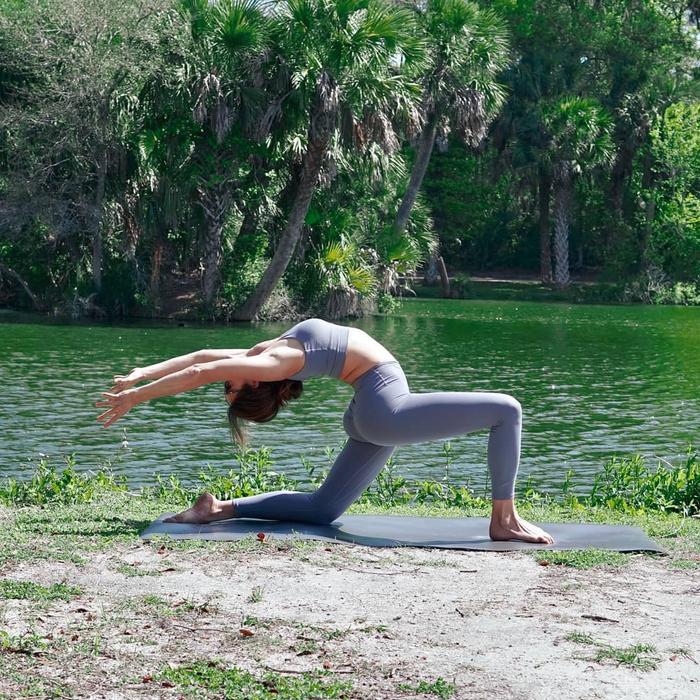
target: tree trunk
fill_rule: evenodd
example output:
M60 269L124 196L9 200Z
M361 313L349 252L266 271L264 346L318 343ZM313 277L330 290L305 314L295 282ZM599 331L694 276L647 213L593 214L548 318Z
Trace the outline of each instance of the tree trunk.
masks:
M424 284L430 286L437 284L439 277L438 264L439 250L433 253L432 253L425 268L423 279Z
M337 121L338 99L337 82L324 71L317 82L316 93L312 110L308 136L308 146L303 162L301 175L286 225L270 263L251 296L232 315L233 320L252 320L266 301L284 273L292 257L294 250L303 230L303 225L325 156Z
M655 182L651 152L647 150L644 161L642 180L642 187L646 190L645 197L645 225L641 228L640 253L640 266L642 270L646 269L649 263L648 254L648 245L652 233L653 223L655 216L655 203L654 186Z
M407 188L398 210L394 228L397 233L403 232L409 219L411 211L424 178L431 156L435 140L438 119L436 114L432 113L424 125L419 139L418 150Z
M152 254L152 258L150 282L150 295L154 308L159 309L161 304L160 295L160 286L161 268L164 250L164 245L162 235L157 235Z
M540 273L542 283L547 284L552 283L552 262L551 249L550 216L551 180L551 176L544 168L540 168L539 173L539 220L540 246Z
M438 259L438 267L441 281L443 297L448 299L450 296L450 286L449 279L444 261L441 255Z
M324 312L324 317L328 319L338 319L345 318L349 316L358 316L360 313L358 304L359 300L357 292L351 288L330 289L326 300Z
M570 284L569 265L569 229L573 195L572 179L568 164L563 164L554 178L554 247L555 269L554 281L557 288L565 288Z
M231 198L226 185L224 184L205 188L198 188L199 203L205 213L205 227L203 245L203 267L202 286L203 300L206 308L211 309L216 301L220 285L220 276L222 257L222 233L229 210Z
M0 276L3 274L14 278L20 285L30 299L33 305L36 310L41 310L41 305L38 299L24 279L14 270L0 263Z
M97 160L97 179L93 206L92 210L88 212L89 223L92 240L92 273L94 290L99 293L102 286L103 248L103 242L101 226L102 218L102 210L105 192L106 172L106 154L102 148Z

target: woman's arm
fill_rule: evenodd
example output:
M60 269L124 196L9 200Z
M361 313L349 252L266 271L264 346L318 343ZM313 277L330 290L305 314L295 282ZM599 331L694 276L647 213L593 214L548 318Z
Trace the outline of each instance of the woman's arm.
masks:
M222 382L227 380L260 381L276 381L284 379L298 370L300 357L293 355L275 354L249 356L241 355L221 360L192 365L145 385L125 390L118 393L102 392L103 400L96 403L97 407L108 408L97 420L103 420L103 427L107 427L124 415L135 405L157 398L191 390L209 383Z
M146 367L133 369L128 375L118 375L114 376L111 390L119 392L128 389L142 381L156 380L197 364L223 360L242 355L251 356L259 354L278 339L274 339L260 342L250 349L204 349L166 360Z

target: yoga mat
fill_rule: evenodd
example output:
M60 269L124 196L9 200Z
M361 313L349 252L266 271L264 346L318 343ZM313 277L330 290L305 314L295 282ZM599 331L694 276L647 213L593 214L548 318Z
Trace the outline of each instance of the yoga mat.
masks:
M183 524L162 522L172 513L165 513L143 531L139 536L147 541L157 535L165 535L177 539L199 539L229 541L264 533L266 539L284 540L294 538L347 542L365 546L388 547L430 547L450 549L501 551L531 549L564 550L598 548L627 552L634 551L650 551L668 554L637 527L615 525L572 523L535 523L551 534L555 541L553 545L530 543L519 541L492 541L488 536L489 518L449 518L379 515L344 515L327 525L243 518L224 520L208 524Z

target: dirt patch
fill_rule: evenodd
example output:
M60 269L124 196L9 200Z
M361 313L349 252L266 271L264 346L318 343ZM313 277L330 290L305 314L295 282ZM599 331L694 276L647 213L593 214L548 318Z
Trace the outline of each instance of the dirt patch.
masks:
M698 570L670 570L664 561L633 555L625 566L580 570L554 565L541 566L534 557L517 552L461 552L433 549L383 549L316 543L298 548L271 544L250 548L185 549L146 543L120 546L95 556L84 566L57 562L21 563L2 576L48 585L63 582L82 591L69 601L0 600L0 626L16 644L34 634L35 649L0 652L0 693L16 698L23 674L32 673L36 688L60 690L71 697L182 697L181 689L158 683L157 676L165 668L199 660L218 660L260 676L266 670L293 675L320 668L352 682L351 698L425 698L438 696L405 689L441 678L455 687L452 698L692 698L700 691L700 630ZM644 644L654 648L640 654L656 667L645 671L628 662L594 657L603 645L620 651Z

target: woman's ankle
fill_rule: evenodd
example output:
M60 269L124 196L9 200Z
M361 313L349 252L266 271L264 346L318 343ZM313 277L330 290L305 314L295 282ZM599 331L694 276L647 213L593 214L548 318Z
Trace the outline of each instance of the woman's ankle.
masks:
M509 499L492 499L492 507L491 518L493 522L507 523L513 520L517 517L513 498Z
M226 519L231 518L235 516L235 511L234 504L233 500L229 501L217 501L215 507L215 511L216 519Z

